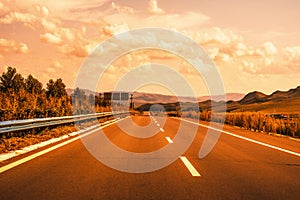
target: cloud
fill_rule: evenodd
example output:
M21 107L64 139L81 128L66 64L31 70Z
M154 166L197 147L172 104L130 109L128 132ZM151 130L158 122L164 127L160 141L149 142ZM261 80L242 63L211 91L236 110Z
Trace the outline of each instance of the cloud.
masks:
M22 53L25 54L29 52L29 50L28 46L24 43L20 43L16 45L18 46L15 48L17 48L16 52L18 53Z
M25 1L17 1L16 4L21 10L27 10L31 9L32 5L42 5L46 7L51 13L54 16L59 17L65 20L79 21L83 21L91 19L91 14L94 14L93 17L99 17L100 13L99 10L104 4L105 3L109 1L110 0L88 0L90 1L82 0L54 0L50 1L40 0L29 0Z
M103 17L104 21L108 24L120 24L120 19L132 29L138 28L151 27L174 29L181 31L186 30L196 30L202 25L206 23L211 19L207 16L200 13L190 12L184 12L186 13L178 14L175 13L159 15L141 16L134 14L123 13L119 13L109 14Z
M300 73L300 47L290 47L282 49L278 49L273 42L267 41L258 46L251 46L246 43L241 35L230 30L226 29L222 29L218 27L213 27L215 28L192 30L182 32L185 34L194 39L198 43L206 49L208 54L219 67L224 69L230 65L234 66L240 72L255 75L264 75L285 74L293 72ZM162 55L160 59L154 54L148 54L148 58L156 58L162 61L165 60ZM167 14L160 16L163 18L171 15ZM184 70L185 73L189 75L189 71ZM146 18L156 17L156 15Z
M61 22L53 22L53 20L51 21L45 18L42 18L40 24L41 22L42 27L47 31L49 31L53 32L57 29L57 25L56 24Z
M134 68L138 66L142 65L146 63L149 63L151 59L150 59L149 55L150 55L149 51L142 51L142 50L140 51L132 52L120 57L112 63L113 66L119 68L119 72L121 73L125 73Z
M243 41L243 37L242 36L237 34L230 30L224 29L222 29L218 27L212 27L214 28L207 29L203 29L200 31L198 31L191 35L191 36L194 40L198 42L202 45L226 45L238 43Z
M103 6L104 2L98 2L96 3L87 4L85 5L86 4L76 7L70 7L68 10L72 13L74 14L79 13L93 13L100 9Z
M256 69L254 63L244 60L242 62L242 68L245 72L252 73L256 73Z
M165 12L164 10L159 7L158 6L158 1L156 0L150 0L148 6L148 11L153 14L164 14Z
M158 15L154 15L149 17L144 20L143 25L147 26L176 29L180 30L189 29L196 29L200 26L208 22L210 18L210 17L207 16L200 13L192 12L185 12L187 13L179 14L172 14Z
M255 52L257 54L263 56L273 56L277 54L277 49L272 42L265 42L262 46L262 47L257 49Z
M42 34L40 37L41 41L47 43L55 44L59 45L57 44L62 44L62 39L58 36L51 33L44 33L46 34Z
M45 6L36 5L35 7L38 12L43 16L48 16L50 12L48 8Z
M194 30L198 28L202 25L206 23L210 20L210 17L199 12L192 12L192 11L181 13L170 13L162 12L161 11L159 15L157 14L159 7L154 3L158 1L149 1L152 2L152 11L157 13L152 15L146 13L140 14L142 12L136 11L129 7L122 7L113 2L111 8L105 11L103 15L101 16L104 21L108 24L127 24L131 29L147 27L154 27L174 29L181 31L185 29L190 29Z
M127 31L129 31L129 28L127 24L119 24L121 25L115 24L110 24L112 25L107 25L102 28L102 31L105 36L112 36L117 34L120 33Z
M191 38L196 42L200 44L207 52L211 59L217 62L223 61L227 62L231 61L236 58L251 55L252 51L244 42L244 40L242 36L230 30L226 29L222 29L218 27L214 27L207 29L202 29L198 31L188 31L182 32L186 35Z
M59 69L63 68L63 66L59 61L55 61L50 65L54 68Z
M42 5L37 5L34 7L34 11L29 10L25 10L21 12L18 11L14 11L6 15L0 19L0 23L5 24L9 24L18 26L17 23L21 23L26 26L30 26L36 33L40 35L40 42L56 45L57 51L63 53L77 57L85 57L88 55L90 48L90 44L94 42L84 38L82 34L87 30L83 31L82 26L71 26L66 22L56 17L50 16L50 11L46 6ZM19 44L19 51L25 52L29 50L25 44ZM39 13L34 13L37 11Z
M13 40L9 40L1 38L0 39L0 54L5 55L3 54L18 53L25 54L29 52L29 50L28 46L24 43L19 43Z
M56 73L56 69L55 69L52 67L48 67L47 69L46 67L46 72L51 73Z
M71 55L77 57L86 57L88 56L90 52L89 51L88 45L83 46L77 45L73 44L75 45L64 45L60 47L59 46L59 51L64 54L69 55Z
M246 73L253 75L284 75L292 73L290 69L286 67L285 63L280 61L276 61L275 59L271 58L259 58L261 59L246 60L242 60L242 63L241 70Z
M283 53L286 59L290 61L294 61L292 60L300 58L300 46L294 46L292 47L287 47L283 49Z
M95 45L93 41L88 40L82 36L82 29L78 30L79 29L73 29L62 27L57 26L57 27L54 31L41 35L41 41L57 45L57 48L58 52L68 55L71 55L77 57L84 57L88 56L88 55L94 47Z
M37 17L34 15L29 13L13 12L9 14L4 16L5 17L0 18L0 23L3 24L12 24L18 22L30 27L34 29L34 24L37 23Z
M131 7L125 6L121 6L117 4L114 2L112 2L111 5L112 9L117 11L118 12L122 13L126 13L133 14L134 13L134 9Z
M286 62L286 66L290 69L294 71L300 72L300 46L293 46L291 47L287 47L282 50L283 56L284 61Z
M300 48L294 47L282 49L278 49L272 42L268 41L259 46L251 46L247 44L242 36L230 30L223 29L216 27L208 29L204 29L196 32L186 32L187 35L192 38L206 49L209 56L220 68L224 68L230 64L235 65L242 72L254 75L286 74L292 71L300 73L300 69L296 69L300 60Z
M84 55L86 56L85 50L83 50L90 42L81 35L82 30L81 26L79 32L77 27L72 28L66 27L68 26L66 23L55 17L49 16L50 11L46 6L40 5L36 5L34 10L38 11L38 14L33 14L28 11L24 10L23 12L14 11L6 15L0 19L0 23L5 24L11 24L21 23L26 26L28 26L34 30L41 32L40 37L40 41L45 43L52 44L59 46L64 46L60 49L65 49L61 52L67 52L68 55L72 55L81 57ZM20 47L20 51L26 51L26 46Z
M212 60L216 60L215 59L219 52L219 48L215 47L211 47L213 48L209 48L208 47L207 52L209 56Z
M246 57L242 57L237 60L242 64L241 68L244 72L256 75L260 75L281 74L281 75L286 74L300 74L300 47L298 46L291 47L287 47L280 49L276 48L272 42L265 42L263 45L257 48L252 47L253 54L250 54Z
M2 15L9 11L10 9L3 3L5 2L0 2L0 15Z
M232 61L232 57L228 54L224 53L218 53L214 60L217 61L229 62Z
M197 31L186 31L183 33L190 37L198 43L205 49L212 60L221 68L226 68L230 64L235 66L242 72L254 75L272 75L279 74L300 73L300 47L298 46L282 48L282 49L277 48L273 42L267 41L258 46L249 46L244 40L242 36L230 30L223 29L216 27L208 29L204 29Z
M294 46L281 48L272 40L264 42L260 45L249 45L241 32L216 27L210 28L205 28L207 23L210 23L210 17L195 10L175 12L169 12L166 7L161 8L157 0L146 1L146 7L142 8L135 4L133 8L119 3L123 1L112 2L107 0L68 0L58 1L28 0L26 1L16 1L8 5L7 1L0 1L0 25L4 33L6 27L17 32L10 32L8 38L15 38L14 40L0 39L0 55L2 63L14 59L17 64L24 62L27 66L32 62L31 58L26 61L18 61L18 56L12 55L17 53L21 54L30 52L28 47L37 47L37 49L49 48L49 51L34 52L31 57L36 58L37 65L43 66L43 73L48 73L54 76L71 67L75 68L79 66L83 58L89 55L95 46L106 38L131 29L146 27L155 27L172 29L185 34L192 38L205 49L210 57L221 70L224 74L239 73L247 76L283 74L300 74L300 46ZM125 72L139 65L158 61L163 64L180 65L184 68L177 67L185 75L194 75L193 71L171 56L160 52L156 53L143 53L125 56L115 63L109 71L110 75L117 75ZM176 44L176 48L182 48L182 44ZM33 29L21 28L25 25ZM57 61L55 55L60 55Z

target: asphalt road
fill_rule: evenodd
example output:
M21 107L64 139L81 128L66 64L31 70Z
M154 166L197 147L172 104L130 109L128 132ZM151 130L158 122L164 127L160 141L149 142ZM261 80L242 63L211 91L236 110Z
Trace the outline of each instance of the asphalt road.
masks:
M208 128L168 117L164 124L161 118L155 116L156 122L148 116L136 116L119 121L120 127L116 123L103 129L103 132L97 131L83 138L97 143L97 134L104 134L115 145L124 150L141 154L152 152L170 145L177 145L176 143L172 143L180 126L184 128L186 136L182 141L189 141L189 135L196 127L197 133L192 144L183 155L201 176L192 176L191 169L179 158L166 167L152 172L142 173L130 173L118 171L103 164L90 154L80 139L19 165L0 174L0 199L137 199L300 199L300 157L223 133L212 151L204 159L199 159L198 154ZM298 153L300 153L300 142L291 140L287 138L279 138L263 134L254 133L236 128L227 127L227 131L245 137ZM127 160L113 153L106 155L124 167L132 165L133 160ZM157 164L159 159L153 159L153 165ZM95 144L94 148L105 148ZM136 138L132 134L136 136L148 138ZM149 135L153 130L155 134ZM169 154L164 154L165 158Z

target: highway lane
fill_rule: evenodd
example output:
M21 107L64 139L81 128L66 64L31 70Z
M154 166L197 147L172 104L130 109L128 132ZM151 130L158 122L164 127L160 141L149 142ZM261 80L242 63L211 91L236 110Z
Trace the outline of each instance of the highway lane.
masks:
M198 156L207 128L199 127L195 139L184 155L201 175L200 177L193 177L183 162L179 158L172 164L162 169L153 172L137 174L121 172L104 165L94 158L86 149L80 140L76 141L23 164L0 174L0 199L300 199L300 157L282 152L228 135L222 134L216 146L208 156L200 160ZM173 140L178 129L180 121L169 117L164 126L161 118L155 117L156 122L145 116L137 116L132 118L135 123L144 126L144 129L135 127L128 119L121 121L121 125L126 126L126 131L133 132L138 135L147 135L147 130L151 131L156 130L157 134L145 139L137 139L125 133L115 124L103 129L104 134L116 145L126 150L139 153L150 152L162 148L166 145L171 145L166 137ZM263 140L278 146L282 145L278 138L262 136ZM284 139L284 146L298 152L297 141L290 141L291 145ZM197 125L186 122L182 122L187 134ZM86 137L93 138L97 132ZM260 135L256 134L254 139L260 139ZM231 131L238 133L239 129L232 129ZM248 133L248 136L253 137L253 133ZM126 160L119 161L126 164ZM247 135L243 130L241 134Z

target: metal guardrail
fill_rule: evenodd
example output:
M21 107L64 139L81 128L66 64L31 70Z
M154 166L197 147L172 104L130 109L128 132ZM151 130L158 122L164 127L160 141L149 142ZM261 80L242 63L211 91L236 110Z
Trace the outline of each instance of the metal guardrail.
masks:
M104 112L102 113L98 113L82 115L67 116L61 117L44 118L40 118L21 120L17 120L0 122L0 134L13 132L38 128L49 126L61 125L66 124L72 123L89 120L97 118L97 119L107 117L124 114L128 112Z

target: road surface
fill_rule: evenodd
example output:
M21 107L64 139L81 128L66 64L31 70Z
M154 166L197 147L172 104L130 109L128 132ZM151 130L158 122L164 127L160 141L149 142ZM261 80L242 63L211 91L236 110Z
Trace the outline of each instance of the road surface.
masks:
M129 152L144 153L154 151L172 143L180 124L185 128L186 134L190 134L188 129L199 128L192 144L184 154L170 165L154 172L142 173L126 173L111 168L101 163L90 154L79 139L75 141L0 173L0 199L136 199L276 199L300 199L300 158L297 153L300 153L300 142L291 140L287 138L279 138L263 134L254 133L236 128L225 128L229 132L247 138L287 150L296 153L296 155L227 134L222 134L213 150L204 159L199 159L198 154L207 130L206 127L201 126L174 118L167 118L164 125L160 117L154 117L155 121L147 116L135 116L121 121L122 125L127 126L126 130L132 131L139 135L147 134L147 129L157 129L157 134L147 138L137 138L125 133L115 123L102 129L102 133L97 131L85 137L91 139L98 134L105 134L113 144ZM0 167L4 167L8 164L16 161L20 158L15 158L7 162L1 163ZM144 129L135 128L130 121L131 119Z

